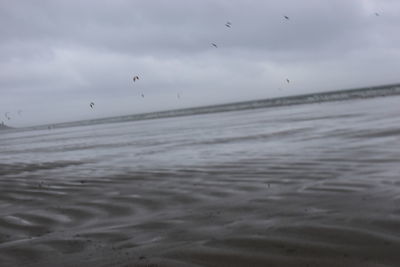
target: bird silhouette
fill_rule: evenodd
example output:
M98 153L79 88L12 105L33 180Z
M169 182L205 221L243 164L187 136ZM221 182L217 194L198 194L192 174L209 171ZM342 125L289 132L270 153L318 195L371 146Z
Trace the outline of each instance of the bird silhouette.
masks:
M91 102L90 105L90 106L93 110L95 104L93 103L95 102Z
M228 21L225 25L226 27L231 28L231 22Z
M214 43L212 43L210 44L216 48L218 48L218 46Z
M136 82L136 80L139 80L139 76L134 76L133 78L133 82Z
M285 15L284 18L287 20L291 19L289 17Z

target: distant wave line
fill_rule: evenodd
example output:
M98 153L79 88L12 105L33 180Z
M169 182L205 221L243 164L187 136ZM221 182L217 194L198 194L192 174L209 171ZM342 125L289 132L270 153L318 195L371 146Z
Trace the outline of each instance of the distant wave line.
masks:
M120 116L70 122L51 124L52 128L59 128L81 126L97 124L112 123L131 121L155 119L203 114L213 113L234 111L250 109L267 108L283 106L306 104L325 102L338 101L357 99L378 97L394 95L400 95L400 84L392 84L390 85L386 85L360 88L356 89L330 91L328 92L304 94L300 95L281 97L266 99L212 105L198 107L160 111ZM48 127L50 125L44 125L40 126L34 126L24 129L43 129Z

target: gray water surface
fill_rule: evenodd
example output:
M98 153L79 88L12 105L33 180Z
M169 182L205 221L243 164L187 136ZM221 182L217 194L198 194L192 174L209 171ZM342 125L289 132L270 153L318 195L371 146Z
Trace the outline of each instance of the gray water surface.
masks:
M41 130L25 130L0 133L0 260L7 266L52 266L61 262L67 266L120 266L144 264L141 255L145 255L146 263L167 266L269 266L399 266L400 241L400 96L246 110L158 119L99 124Z

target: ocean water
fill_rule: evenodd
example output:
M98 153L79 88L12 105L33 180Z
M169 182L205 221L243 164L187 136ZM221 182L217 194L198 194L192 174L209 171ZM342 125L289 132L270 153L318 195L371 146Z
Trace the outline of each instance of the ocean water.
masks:
M253 109L146 120L76 125L70 127L6 131L0 133L0 266L400 266L400 248L400 95L362 99Z

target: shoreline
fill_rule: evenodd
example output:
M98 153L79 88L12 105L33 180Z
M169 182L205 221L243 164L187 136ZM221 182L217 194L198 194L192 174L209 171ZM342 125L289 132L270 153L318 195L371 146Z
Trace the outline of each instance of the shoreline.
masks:
M320 93L315 93L265 99L212 105L198 107L160 111L119 116L77 121L49 124L19 128L17 129L26 130L39 130L51 128L60 128L112 123L157 119L186 116L217 113L253 109L269 108L294 105L351 100L400 95L400 84L392 84L390 85L385 85L343 90L339 90Z

